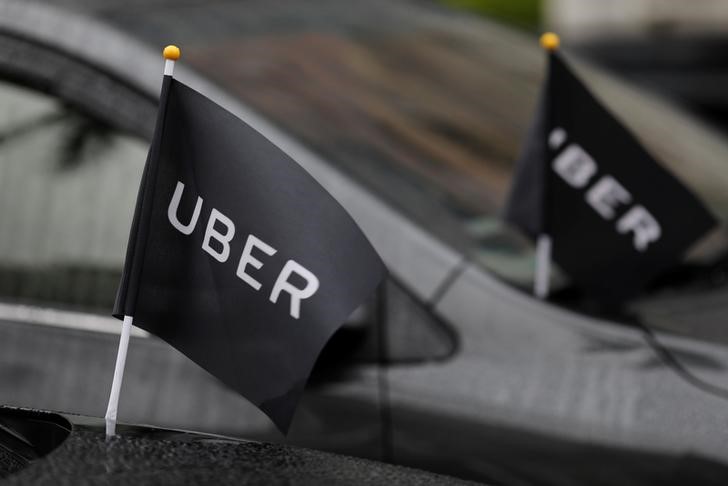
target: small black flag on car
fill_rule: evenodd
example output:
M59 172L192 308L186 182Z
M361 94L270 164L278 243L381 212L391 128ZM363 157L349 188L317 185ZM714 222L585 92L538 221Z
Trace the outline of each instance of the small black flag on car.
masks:
M550 235L553 247L553 259L576 283L603 300L615 302L633 296L662 271L678 264L688 247L715 225L716 221L696 197L648 154L629 132L601 105L571 71L558 52L550 52L549 70L535 119L515 169L514 179L505 213L506 219L522 229L530 236Z
M157 124L140 187L128 247L126 261L113 315L132 316L136 325L160 337L256 405L285 433L316 358L332 334L374 290L386 273L383 262L351 217L303 168L252 128L202 95L167 75L164 79Z

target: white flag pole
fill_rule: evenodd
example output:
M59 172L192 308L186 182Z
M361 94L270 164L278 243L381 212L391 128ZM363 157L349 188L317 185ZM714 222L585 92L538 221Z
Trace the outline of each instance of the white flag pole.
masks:
M133 321L133 316L124 316L116 362L111 391L105 417L106 425L106 436L111 437L115 434L118 406L126 359L131 328Z
M133 316L125 315L123 321L111 390L105 418L106 424L106 434L107 438L115 435L118 407L126 360L131 329L133 322ZM173 76L175 62L180 56L180 50L175 46L169 45L163 51L163 56L165 59L164 72L164 76Z
M551 236L544 234L540 234L537 240L535 269L534 290L535 296L541 299L547 299L549 295L550 287L551 249L552 245Z
M551 257L552 249L552 240L550 234L544 233L539 235L537 239L534 284L534 295L538 298L544 300L548 298L550 290ZM542 48L549 53L552 53L558 49L560 42L559 38L555 33L547 32L540 37L540 43ZM548 187L544 187L544 199L541 203L545 206L547 202ZM544 217L548 217L548 208L543 207ZM548 174L545 174L543 183L548 184ZM545 229L548 230L548 225L545 223Z

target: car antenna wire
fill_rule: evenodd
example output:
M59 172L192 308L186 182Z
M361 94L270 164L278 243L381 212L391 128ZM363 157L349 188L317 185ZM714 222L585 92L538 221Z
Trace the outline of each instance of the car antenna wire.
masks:
M377 338L377 372L379 407L380 424L381 458L382 462L393 463L393 441L392 418L388 379L389 353L388 324L388 312L387 297L388 279L384 279L380 284L377 291L376 316Z
M468 256L464 256L449 272L435 290L430 298L425 304L426 308L431 311L437 306L446 293L454 283L463 273L467 269L470 259Z
M672 351L659 340L653 329L647 326L642 320L634 315L632 321L643 333L645 340L648 345L662 361L666 365L677 375L689 384L702 391L722 399L728 400L728 389L708 382L699 377L688 369L675 355Z

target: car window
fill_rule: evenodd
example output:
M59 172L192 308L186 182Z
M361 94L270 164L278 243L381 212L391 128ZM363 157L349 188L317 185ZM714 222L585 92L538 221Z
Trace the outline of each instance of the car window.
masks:
M52 304L107 313L113 304L139 180L146 153L146 145L140 138L126 134L75 110L58 99L14 84L0 81L0 298L23 302Z

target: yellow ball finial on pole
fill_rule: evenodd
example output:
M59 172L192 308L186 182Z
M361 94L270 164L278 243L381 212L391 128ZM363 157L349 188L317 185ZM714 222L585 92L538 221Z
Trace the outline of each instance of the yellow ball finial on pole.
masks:
M176 61L180 58L181 54L180 50L177 46L173 45L169 45L164 48L163 53L163 57L167 60Z
M556 51L559 47L560 43L560 39L558 35L552 32L545 32L540 38L540 43L543 49L547 51L552 52Z

